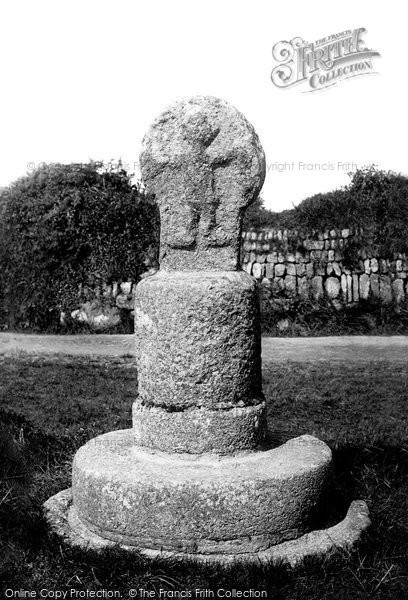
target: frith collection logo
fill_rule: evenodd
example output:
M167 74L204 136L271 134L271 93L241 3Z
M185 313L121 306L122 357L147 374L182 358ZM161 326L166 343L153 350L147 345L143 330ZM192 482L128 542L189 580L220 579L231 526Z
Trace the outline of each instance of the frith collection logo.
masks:
M306 42L299 36L289 41L281 41L273 46L272 53L274 60L278 63L271 72L271 79L274 85L281 88L287 88L302 83L308 83L308 92L326 89L348 78L375 73L372 59L380 56L379 52L367 48L362 37L366 30L365 28L358 28L327 36L312 43Z

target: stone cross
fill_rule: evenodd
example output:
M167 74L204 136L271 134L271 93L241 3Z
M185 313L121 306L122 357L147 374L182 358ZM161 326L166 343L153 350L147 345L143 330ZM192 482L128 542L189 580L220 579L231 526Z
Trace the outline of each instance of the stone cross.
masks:
M224 101L210 97L196 97L180 101L162 114L153 124L144 140L140 159L142 176L149 192L154 195L159 206L161 222L160 272L138 284L136 295L135 322L138 353L139 398L134 407L134 425L138 443L163 450L196 453L210 451L224 453L255 447L264 435L264 402L261 389L260 338L256 282L238 267L243 211L259 193L265 174L265 157L257 135L243 115Z
M76 453L73 464L72 487L53 496L45 504L47 519L55 531L72 544L97 550L117 544L128 550L140 550L152 557L167 551L173 557L221 561L285 561L295 565L302 557L350 548L370 522L365 502L353 502L344 520L326 530L309 533L331 478L331 452L324 442L305 434L277 448L265 448L266 417L261 384L261 353L257 281L239 268L240 229L243 211L260 190L265 172L264 154L253 128L238 111L219 99L197 97L178 102L154 122L145 139L141 157L142 173L148 190L155 195L161 211L161 270L137 284L135 303L135 335L137 347L138 395L133 405L133 429L108 432L86 443Z
M257 135L243 115L224 101L209 97L196 97L182 101L171 107L156 120L144 140L140 159L143 179L148 189L155 197L159 206L161 219L161 250L160 257L161 269L194 270L236 270L239 265L240 234L243 212L259 193L265 177L265 157Z

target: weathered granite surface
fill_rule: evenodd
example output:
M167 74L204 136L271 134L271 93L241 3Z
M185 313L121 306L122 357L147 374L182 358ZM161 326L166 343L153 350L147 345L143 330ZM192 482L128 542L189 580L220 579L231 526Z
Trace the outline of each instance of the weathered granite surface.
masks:
M133 421L134 441L137 445L169 452L197 454L209 452L222 455L245 450L251 450L262 446L266 437L266 403L262 402L253 406L237 407L221 410L211 410L203 408L194 408L187 410L171 412L159 407L147 407L138 399L133 404Z
M160 263L161 269L193 270L200 269L236 269L239 265L240 236L243 211L257 196L263 184L265 173L265 156L257 135L253 128L239 111L224 101L213 97L193 97L179 101L167 109L155 120L143 141L140 159L142 177L150 193L154 195L159 206L161 220Z
M205 451L225 453L255 447L265 438L266 424L261 381L261 356L258 288L255 281L239 268L240 241L243 211L259 192L265 176L265 157L256 133L242 114L222 100L210 97L196 97L182 100L170 107L155 121L144 139L140 158L142 175L149 192L155 195L161 214L160 272L139 283L135 293L135 332L139 385L139 397L133 413L136 438L139 443L163 450L179 452L185 450L194 453ZM231 418L233 408L242 408L240 418ZM244 421L249 427L247 433L242 426Z
M279 548L278 557L294 562L297 556L333 549L337 542L329 543L323 532L310 532L332 478L331 451L325 443L309 435L300 436L273 450L261 448L266 436L265 400L262 393L259 302L255 280L238 268L242 212L259 191L265 174L264 154L254 130L237 110L218 99L198 97L180 101L158 117L145 139L141 157L142 173L150 192L155 194L162 215L161 271L138 284L135 294L135 330L139 391L133 407L133 429L108 433L89 441L74 455L71 503L69 491L52 498L45 504L50 525L71 543L101 548L112 542L128 549L141 548L150 555L164 551L191 558L222 560L242 556L249 560L274 559L273 548ZM351 546L368 524L367 508L363 502L337 529L331 528L341 547ZM295 269L285 266L286 277L294 278ZM303 539L304 545L282 547Z
M326 563L330 557L340 552L351 552L360 541L362 536L369 527L371 522L367 505L364 501L356 500L351 503L343 520L335 525L323 530L316 530L292 540L286 541L259 552L209 554L170 552L121 544L123 550L148 557L183 561L187 559L204 563L218 563L228 565L232 563L250 563L270 565L286 563L293 567L297 566L307 558L311 557L324 558ZM72 490L70 488L60 492L48 500L44 506L46 517L53 530L69 545L87 550L93 550L98 552L117 546L116 542L102 537L88 529L78 517L72 503Z
M72 488L75 510L87 528L101 536L119 543L167 550L206 553L259 551L286 540L295 538L309 531L325 491L331 480L331 452L327 445L312 436L298 437L275 449L223 456L182 454L178 456L135 446L131 429L107 433L91 440L76 453L73 466Z
M160 406L170 411L204 407L211 409L221 409L258 404L263 401L261 386L261 346L258 291L255 280L242 271L203 271L199 272L173 271L160 271L155 275L146 279L137 286L135 306L135 332L140 400L147 406Z

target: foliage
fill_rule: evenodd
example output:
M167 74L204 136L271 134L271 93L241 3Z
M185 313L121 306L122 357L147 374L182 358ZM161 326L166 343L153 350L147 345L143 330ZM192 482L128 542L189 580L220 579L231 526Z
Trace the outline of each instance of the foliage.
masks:
M251 211L248 225L252 227L267 227L283 229L297 229L306 231L353 227L363 228L371 234L373 242L388 254L392 252L406 252L408 247L408 177L389 171L383 171L371 166L350 173L350 183L343 188L322 194L317 194L305 199L295 208L277 213L265 209L262 201L256 203L247 211Z
M323 298L318 301L300 298L290 299L275 297L274 302L266 305L261 312L262 331L265 336L284 337L307 337L353 335L408 335L408 300L398 305L387 305L380 302L360 300L359 303L339 309L329 298Z
M270 211L264 207L264 201L262 197L258 196L250 206L246 210L244 215L243 226L243 231L256 230L260 229L264 227L268 227L269 222L270 218Z
M262 204L254 204L252 208L251 221L253 227L267 227L305 231L352 227L363 228L365 232L365 241L376 245L381 255L386 256L396 252L408 252L408 177L389 171L378 170L373 165L356 171L350 174L351 181L346 187L326 193L320 193L305 199L295 208L277 213L266 210Z
M408 178L390 171L386 172L372 166L357 171L351 174L351 183L343 189L333 191L326 194L318 194L305 200L296 207L293 212L294 224L308 228L323 229L331 228L360 227L370 227L377 230L377 239L384 242L394 237L393 229L397 221L404 220L408 228Z
M93 285L99 281L124 280L129 278L135 281L145 269L146 251L154 255L158 239L158 215L155 206L147 199L138 185L132 184L130 175L123 168L104 167L102 163L92 161L86 164L56 164L44 165L0 192L1 231L0 256L1 316L11 328L27 325L42 330L56 328L61 311L72 309L78 301L78 284Z

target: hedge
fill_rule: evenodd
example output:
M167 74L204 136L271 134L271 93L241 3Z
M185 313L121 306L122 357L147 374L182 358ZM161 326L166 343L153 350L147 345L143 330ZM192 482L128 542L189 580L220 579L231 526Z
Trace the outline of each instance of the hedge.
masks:
M0 320L10 328L28 327L40 330L58 329L60 312L71 309L77 300L79 284L92 286L98 281L119 281L129 279L137 281L149 258L154 261L158 245L159 220L157 208L144 194L139 184L133 184L130 176L123 168L104 167L102 163L92 161L86 164L46 164L0 191Z

